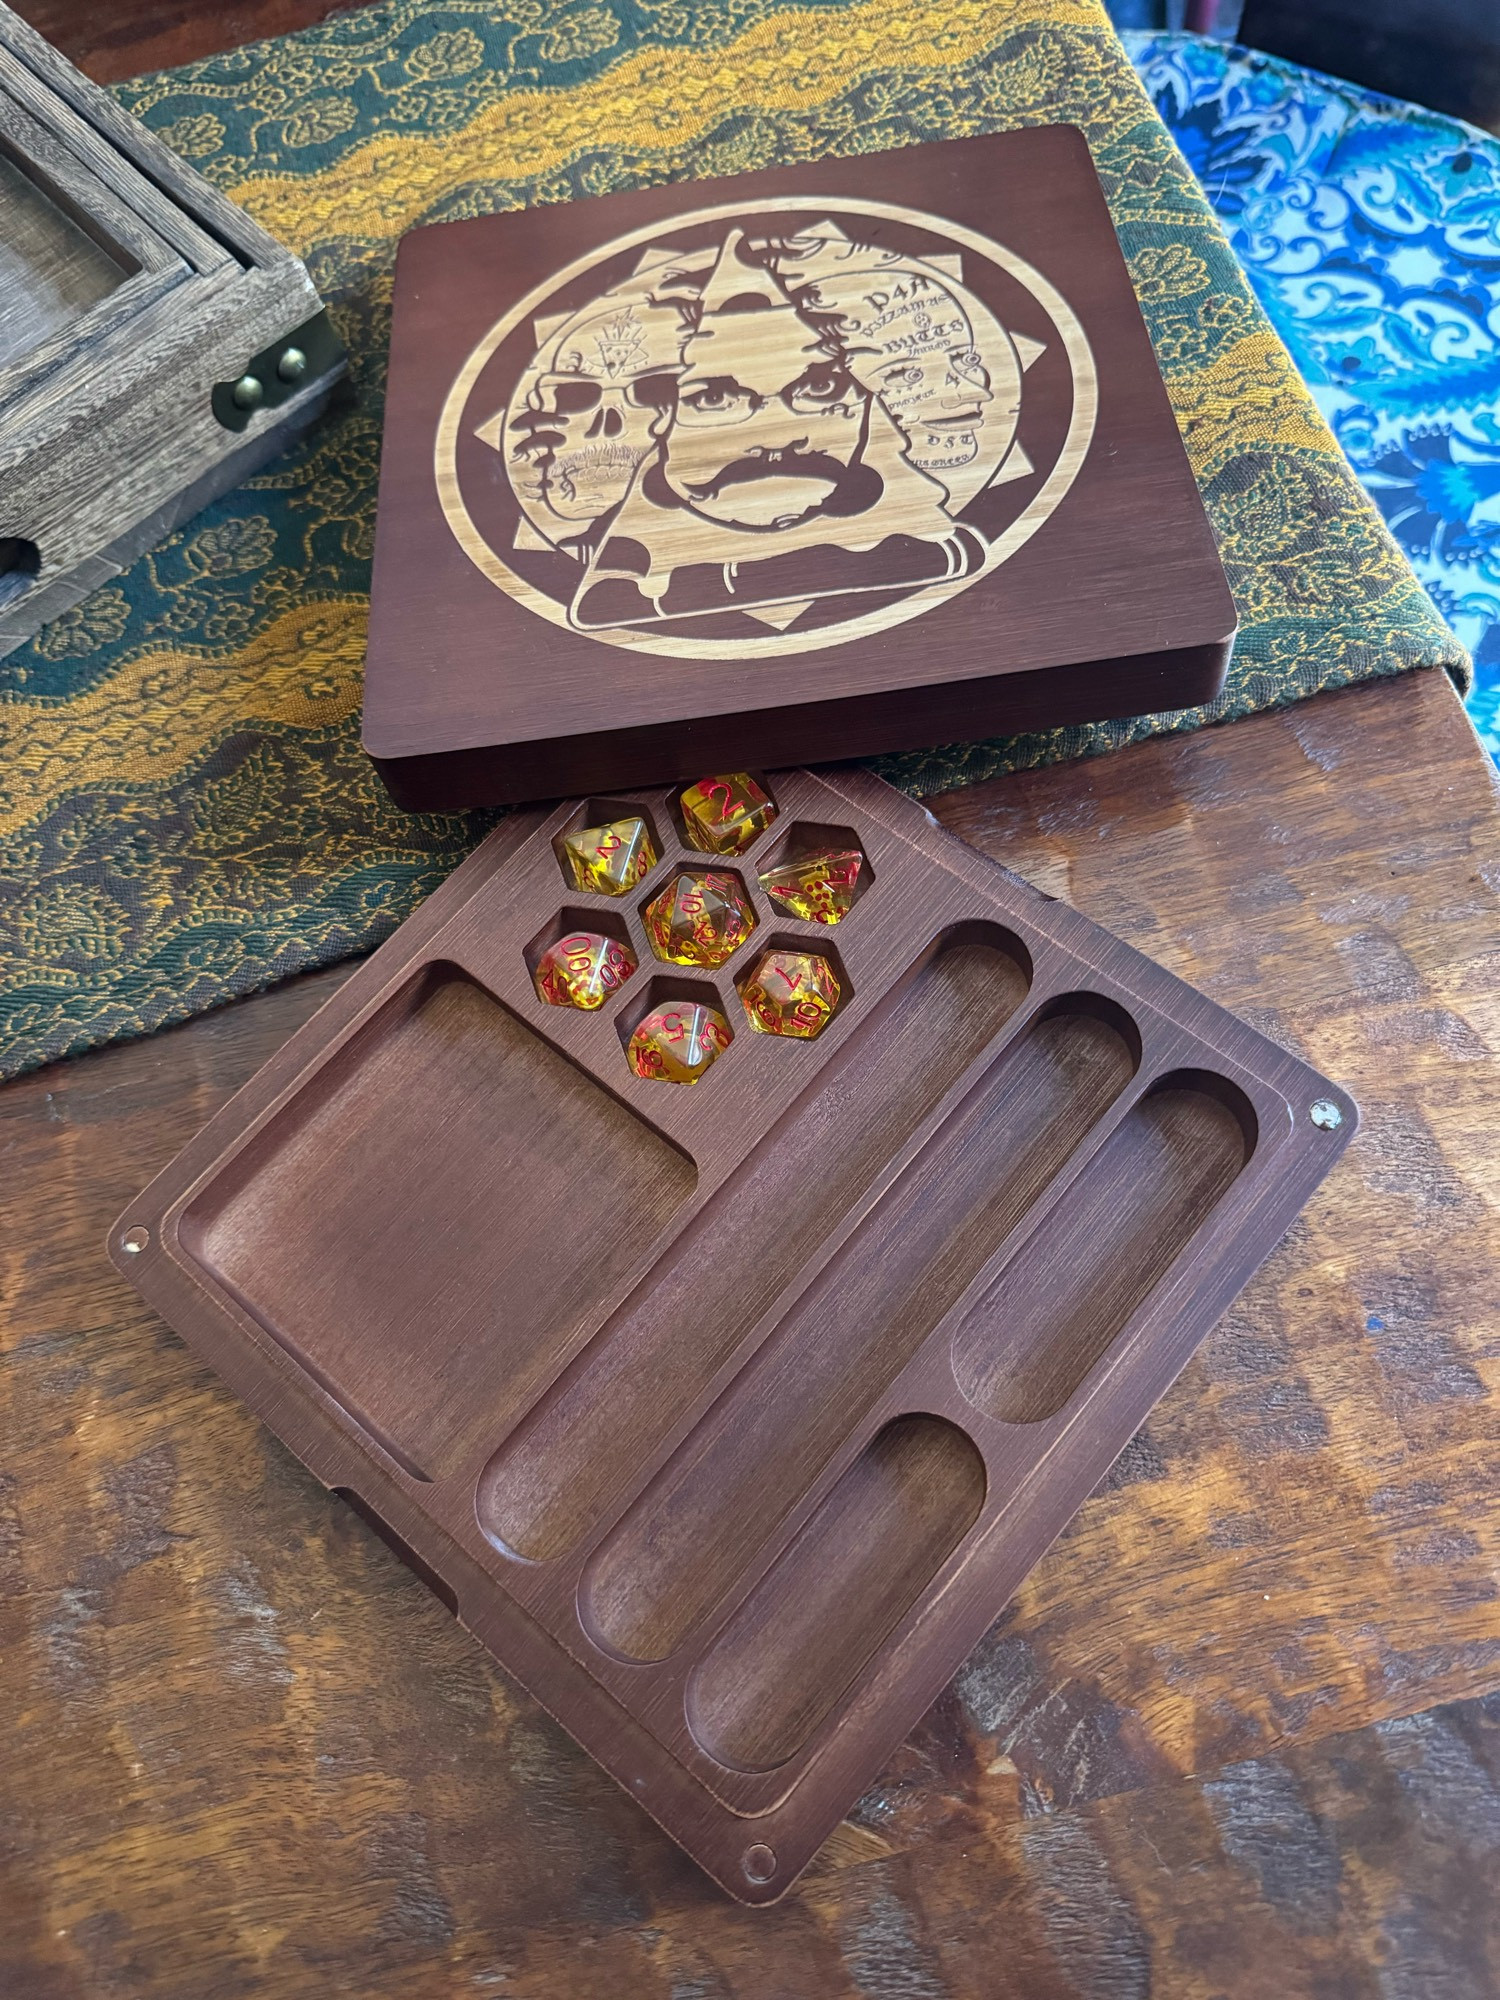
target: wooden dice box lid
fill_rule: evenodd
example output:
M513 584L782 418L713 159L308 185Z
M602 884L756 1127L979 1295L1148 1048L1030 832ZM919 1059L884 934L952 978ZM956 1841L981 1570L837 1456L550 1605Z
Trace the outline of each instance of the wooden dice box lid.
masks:
M0 0L0 656L123 569L136 555L287 445L321 411L344 368L343 353L302 264L65 60Z
M1235 626L1234 606L1086 143L1077 129L1052 126L435 225L407 236L398 256L364 709L364 741L397 802L417 810L491 804L690 777L703 769L843 758L1202 703L1221 688Z
M513 814L129 1207L109 1239L115 1264L323 1481L356 1504L495 1655L734 1897L777 1899L956 1668L1333 1164L1357 1121L1352 1102L1313 1070L1122 942L943 833L920 808L868 775L796 770L766 780L779 816L744 853L707 857L684 844L678 796L659 789ZM665 888L705 865L734 874L754 922L749 940L717 970L662 963L648 936ZM819 953L838 976L838 1003L812 1040L754 1031L748 1005L767 948ZM733 1039L691 1088L634 1073L625 1049L654 1008L698 1000L718 1010ZM658 859L625 896L586 895L563 879L560 845L574 829L642 818ZM545 1002L533 976L549 946L580 927L604 934L638 966L595 1012ZM797 920L761 886L790 856L858 853L858 896L834 926Z

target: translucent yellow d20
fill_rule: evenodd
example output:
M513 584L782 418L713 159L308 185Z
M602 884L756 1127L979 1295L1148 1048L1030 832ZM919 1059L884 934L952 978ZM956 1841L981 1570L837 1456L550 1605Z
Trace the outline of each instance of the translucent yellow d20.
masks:
M835 1010L841 991L839 979L831 963L819 953L776 949L763 954L742 989L742 999L753 1028L760 1032L805 1039L817 1037Z
M681 797L682 816L688 843L702 852L725 854L742 852L774 821L778 812L768 793L749 774L741 773L703 778L685 789Z
M633 975L637 963L633 952L613 938L596 933L579 931L567 934L546 948L539 958L533 976L537 992L547 1004L596 1010Z
M830 925L839 923L850 911L864 859L860 849L823 852L782 862L759 875L760 886L770 900L799 920Z
M566 872L576 889L619 897L634 888L654 868L657 857L646 820L629 818L598 827L579 830L563 838L562 849Z
M715 1008L696 1002L669 1001L645 1015L631 1035L627 1049L628 1062L641 1078L685 1084L695 1083L731 1042L732 1032L722 1014Z
M683 870L646 906L645 925L654 952L662 960L712 969L722 966L750 935L757 920L738 877L731 873L705 870Z

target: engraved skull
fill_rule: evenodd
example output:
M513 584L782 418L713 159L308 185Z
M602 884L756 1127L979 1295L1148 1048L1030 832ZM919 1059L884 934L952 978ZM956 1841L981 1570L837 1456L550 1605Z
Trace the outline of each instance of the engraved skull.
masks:
M613 509L624 496L638 467L655 443L653 427L672 401L680 360L681 318L677 310L642 297L617 296L591 302L542 345L533 365L523 374L506 419L504 448L516 494L539 530L555 541L575 534Z

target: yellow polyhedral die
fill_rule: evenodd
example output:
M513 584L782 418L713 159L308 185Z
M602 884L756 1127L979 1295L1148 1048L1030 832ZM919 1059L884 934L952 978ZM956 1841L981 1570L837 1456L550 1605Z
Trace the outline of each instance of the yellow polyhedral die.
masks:
M565 869L573 886L584 892L622 896L639 884L656 864L657 856L647 822L641 818L627 818L602 826L582 829L563 837L561 848Z
M592 932L578 931L569 933L548 946L537 961L532 980L540 997L550 1005L596 1010L631 977L637 966L633 951L613 938Z
M682 870L645 909L645 925L654 953L665 961L711 969L721 967L753 932L757 920L738 876L730 872L702 870Z
M741 853L777 818L776 806L762 786L746 772L703 778L685 789L681 796L681 813L688 843L700 851L719 854Z
M762 1033L810 1040L822 1032L837 1006L841 990L839 978L829 960L820 953L780 949L769 951L758 961L740 993L753 1028Z
M691 1001L671 1001L647 1013L634 1029L627 1047L627 1058L634 1072L643 1079L693 1085L729 1045L733 1034L720 1011L705 1004Z
M781 862L759 875L760 886L767 897L790 915L802 921L834 926L850 913L864 859L859 849L821 852Z

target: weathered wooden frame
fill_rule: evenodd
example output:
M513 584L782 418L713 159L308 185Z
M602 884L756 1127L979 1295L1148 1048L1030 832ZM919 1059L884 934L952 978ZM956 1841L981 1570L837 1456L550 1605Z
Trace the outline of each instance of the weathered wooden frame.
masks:
M302 263L76 70L0 0L0 154L122 269L121 282L63 323L48 327L0 364L0 586L0 656L117 573L185 518L254 471L320 414L344 368L343 356ZM262 399L242 423L225 421L226 390L254 366L262 372ZM307 359L300 376L288 383L275 373L279 355L295 345Z

